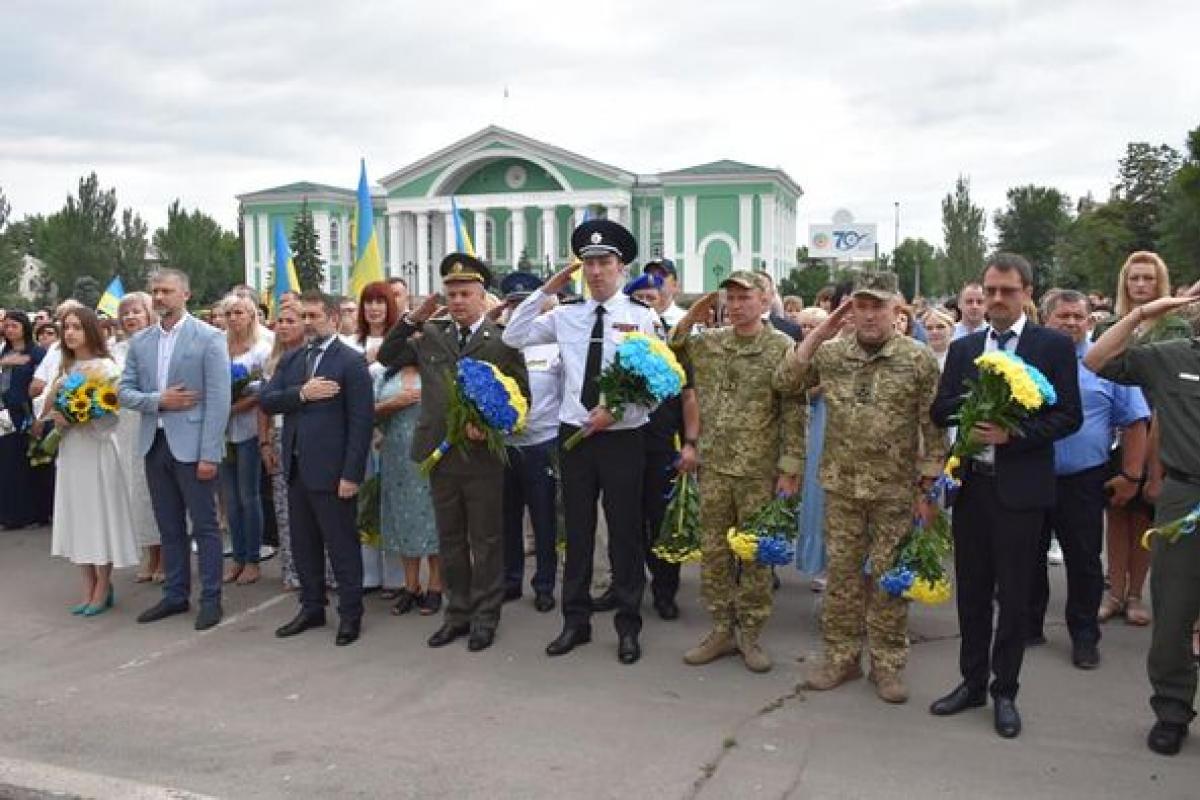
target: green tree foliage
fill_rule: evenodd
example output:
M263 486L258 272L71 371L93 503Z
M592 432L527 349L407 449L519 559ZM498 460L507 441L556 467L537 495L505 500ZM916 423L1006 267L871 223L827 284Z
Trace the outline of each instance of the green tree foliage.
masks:
M938 270L938 255L933 245L923 239L906 238L894 251L893 260L901 291L908 300L915 299L915 279L919 269L921 294L926 297L937 297L946 291L944 270Z
M62 209L46 218L44 224L34 227L37 254L46 264L48 277L61 288L74 287L77 279L84 276L90 276L106 284L117 271L119 260L118 234L116 221L118 204L115 189L102 189L95 171L79 180L78 195L68 197Z
M1170 269L1175 284L1186 284L1200 279L1200 126L1189 133L1186 158L1168 184L1163 200L1161 217L1157 225L1159 236L1159 248Z
M9 222L11 206L1 187L0 190L0 306L9 307L16 304L18 283L22 264L23 248L18 247L19 239L14 240Z
M1055 266L1059 243L1071 222L1068 197L1057 189L1032 185L1010 188L1007 192L1007 206L995 214L994 221L998 234L998 250L1021 254L1030 261L1034 272L1035 294L1039 295L1060 280Z
M223 230L217 221L197 209L189 213L177 198L168 209L167 227L156 230L153 236L153 244L166 265L183 271L189 275L193 303L204 305L214 302L243 280L244 270L244 253L238 236L232 232Z
M118 273L125 287L139 287L144 285L146 273L146 252L148 244L148 228L140 216L128 208L123 211L120 231L117 240Z
M324 280L324 261L320 256L318 235L306 198L302 203L300 212L294 223L291 234L290 245L298 279L303 290L320 289Z
M1165 144L1154 146L1144 142L1134 142L1127 145L1125 156L1118 162L1118 174L1110 202L1117 203L1124 216L1124 224L1133 234L1133 248L1139 250L1153 250L1157 244L1157 228L1163 212L1163 204L1169 183L1181 165L1182 159L1179 152Z
M977 278L983 266L986 248L985 231L985 213L982 207L974 205L971 199L969 177L960 175L956 182L954 191L946 195L942 202L943 231L945 247L945 270L949 284L954 288Z
M1077 217L1070 223L1056 249L1059 266L1058 285L1064 288L1075 288L1100 291L1110 295L1114 292L1120 267L1129 253L1134 249L1135 234L1127 227L1125 211L1119 203L1096 204L1085 198L1079 205Z

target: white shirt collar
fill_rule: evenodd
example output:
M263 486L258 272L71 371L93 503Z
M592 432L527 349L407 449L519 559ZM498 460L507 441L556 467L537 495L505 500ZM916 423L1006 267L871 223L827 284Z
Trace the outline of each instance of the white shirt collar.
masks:
M1016 339L1019 340L1027 321L1026 315L1023 312L1019 317L1007 330L1016 334ZM989 324L987 327L989 338L991 334L996 329ZM997 332L998 335L1003 332Z
M162 324L161 319L157 324L162 336L172 336L178 333L181 328L186 322L189 316L188 312L184 310L177 323L168 330Z
M610 313L620 306L630 301L628 297L623 292L619 291L602 303L593 298L589 298L587 302L589 313L594 313L597 306L602 305L605 307L606 313Z

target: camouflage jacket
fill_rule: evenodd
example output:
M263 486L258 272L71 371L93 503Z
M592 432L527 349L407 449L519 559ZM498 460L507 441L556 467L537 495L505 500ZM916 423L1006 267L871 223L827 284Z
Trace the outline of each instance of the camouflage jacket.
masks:
M918 476L934 477L940 473L946 454L946 436L931 420L930 409L937 392L940 371L930 349L906 336L894 335L874 354L868 354L853 336L823 342L810 361L795 365L790 358L780 364L775 377L782 388L797 392L821 385L827 404L826 428L820 473L821 485L827 490L859 499L896 499L913 497Z
M749 339L736 336L733 329L728 327L695 333L677 328L672 334L669 343L686 367L691 369L700 407L701 427L699 450L704 469L735 477L773 477L777 474L801 475L803 467L803 413L799 402L778 391L774 379L776 368L792 345L791 338L765 325L761 334Z

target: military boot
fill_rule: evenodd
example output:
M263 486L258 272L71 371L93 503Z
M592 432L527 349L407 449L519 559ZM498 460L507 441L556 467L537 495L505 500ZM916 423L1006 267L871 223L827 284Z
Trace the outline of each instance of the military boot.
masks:
M864 675L858 662L851 662L841 666L825 660L821 666L810 673L799 688L820 691L830 690L846 682L860 678Z
M877 695L886 702L899 704L907 702L909 696L907 687L899 673L872 669L868 679L875 685Z
M690 665L700 665L707 664L717 659L737 652L738 648L732 633L728 630L712 629L706 636L699 645L687 651L683 658L684 662Z
M764 673L772 669L772 661L770 657L758 642L757 636L748 636L744 635L739 638L739 649L742 655L745 666L753 672Z

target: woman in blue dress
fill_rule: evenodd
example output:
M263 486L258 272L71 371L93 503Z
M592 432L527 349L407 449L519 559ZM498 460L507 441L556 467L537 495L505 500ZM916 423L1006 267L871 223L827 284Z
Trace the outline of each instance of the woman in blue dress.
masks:
M382 434L379 456L382 550L400 553L405 585L398 594L391 613L398 615L418 609L422 615L431 615L440 611L442 600L442 583L438 540L428 480L420 474L418 466L411 458L411 440L420 412L421 383L418 370L413 366L396 371L389 369L377 377L375 415ZM428 580L425 591L421 590L420 571L422 557L428 560Z
M819 592L824 589L824 576L826 561L824 542L824 494L819 475L824 442L826 405L820 386L809 392L808 403L808 428L806 440L806 458L799 519L799 539L797 549L797 567L801 573L811 576L813 591ZM803 309L798 316L802 332L807 335L827 314L823 309L816 307Z

